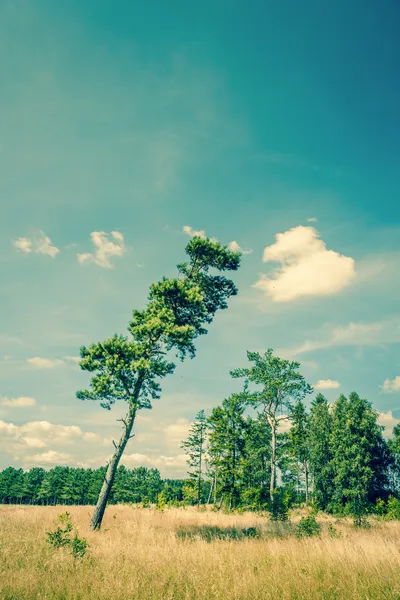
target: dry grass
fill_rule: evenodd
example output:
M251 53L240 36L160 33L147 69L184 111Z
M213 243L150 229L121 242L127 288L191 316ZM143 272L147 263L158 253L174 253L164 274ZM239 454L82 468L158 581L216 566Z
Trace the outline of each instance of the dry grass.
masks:
M149 509L135 509L128 506L115 506L108 509L102 531L90 533L88 525L92 507L28 507L0 506L0 600L169 600L260 599L377 600L400 599L400 523L375 523L371 530L357 531L349 524L343 523L337 526L343 533L342 539L331 539L327 532L327 518L321 520L324 526L322 537L300 540L284 531L276 538L266 520L251 514L231 515L198 512L190 509L170 509L162 513ZM82 536L86 537L90 545L90 555L77 561L64 549L52 550L45 541L45 532L54 528L57 515L67 509ZM210 543L203 539L185 540L175 535L180 528L190 529L200 525L208 526L249 528L256 526L262 533L261 539L219 540Z

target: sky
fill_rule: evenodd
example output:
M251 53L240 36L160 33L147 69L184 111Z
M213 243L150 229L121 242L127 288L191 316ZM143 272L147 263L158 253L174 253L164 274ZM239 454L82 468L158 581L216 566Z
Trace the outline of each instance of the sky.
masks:
M316 0L183 2L110 0L0 0L0 270L0 468L62 465L96 467L105 463L119 434L124 405L105 411L95 403L76 400L75 393L90 381L76 363L80 347L125 331L133 309L144 307L150 283L175 274L175 265L184 259L184 247L192 235L207 235L244 252L240 270L233 277L240 291L197 343L197 358L178 365L175 374L164 381L162 397L139 415L123 461L128 466L158 467L164 477L184 476L187 467L180 443L199 409L208 412L239 387L228 371L246 365L246 350L264 352L269 347L282 357L299 360L304 378L331 401L354 390L373 403L388 436L400 417L400 285L398 277L400 250L399 158L400 152L400 40L398 34L400 6L397 0L366 0L323 2Z

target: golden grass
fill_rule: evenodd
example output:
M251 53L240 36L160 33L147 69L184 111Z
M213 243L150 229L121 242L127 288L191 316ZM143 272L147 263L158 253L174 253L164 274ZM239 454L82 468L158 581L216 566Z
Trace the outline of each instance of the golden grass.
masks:
M108 508L102 531L91 533L88 526L93 507L34 507L0 506L0 600L212 600L217 599L276 600L280 599L357 600L400 600L400 523L374 523L371 530L357 531L347 522L337 526L343 533L343 539L331 539L327 532L327 517L321 519L324 528L321 538L298 539L294 536L272 537L267 519L249 513L242 515L226 515L210 512L198 512L194 509L169 509L162 513L149 509L137 509L127 506L112 506ZM90 546L89 557L75 561L66 549L54 550L45 542L46 531L54 529L57 515L67 509L82 536L86 537ZM199 525L246 528L256 526L264 533L262 538L237 541L216 540L210 543L202 539L182 540L176 536L177 529L194 527Z

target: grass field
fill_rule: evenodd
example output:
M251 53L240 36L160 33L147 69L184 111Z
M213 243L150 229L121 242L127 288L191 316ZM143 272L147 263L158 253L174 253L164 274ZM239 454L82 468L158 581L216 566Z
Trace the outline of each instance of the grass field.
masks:
M320 521L323 526L321 537L298 540L292 533L293 526L277 526L266 519L249 513L241 515L227 515L211 512L198 512L194 509L168 509L161 513L152 509L137 509L127 506L112 506L107 511L103 528L99 533L90 532L88 526L92 507L46 507L0 506L0 600L117 600L262 599L375 600L400 599L400 522L376 523L368 530L355 530L351 523L341 523L334 525L344 536L333 540L328 533L328 523L335 521L322 516ZM82 559L74 559L66 548L53 550L46 541L46 532L55 528L58 514L66 510L70 512L81 536L86 537L90 547L88 555ZM226 532L227 538L210 540L216 532L220 536ZM260 537L247 537L241 533L243 529Z

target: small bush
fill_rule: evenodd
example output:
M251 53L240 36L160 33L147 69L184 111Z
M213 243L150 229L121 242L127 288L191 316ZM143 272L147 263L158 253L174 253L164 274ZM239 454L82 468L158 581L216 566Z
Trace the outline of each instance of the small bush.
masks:
M385 518L388 520L400 520L400 501L399 499L394 497L395 496L389 496L388 503L387 501L386 513Z
M319 536L321 533L321 526L316 520L315 515L309 515L302 518L297 526L296 531L296 535L299 540L306 537Z
M282 521L284 522L289 520L289 516L288 507L286 499L280 491L276 490L274 494L272 502L270 504L270 521Z
M328 534L331 539L338 539L343 537L342 532L338 531L331 522L328 525Z
M73 537L71 537L73 528L70 513L66 512L59 515L58 519L64 527L59 527L53 532L47 532L46 540L53 548L57 549L63 547L67 547L70 549L74 559L83 558L86 554L88 550L88 545L86 539L79 537L76 530Z
M353 521L354 527L360 529L370 529L371 525L365 515L360 515L356 517L355 517Z

